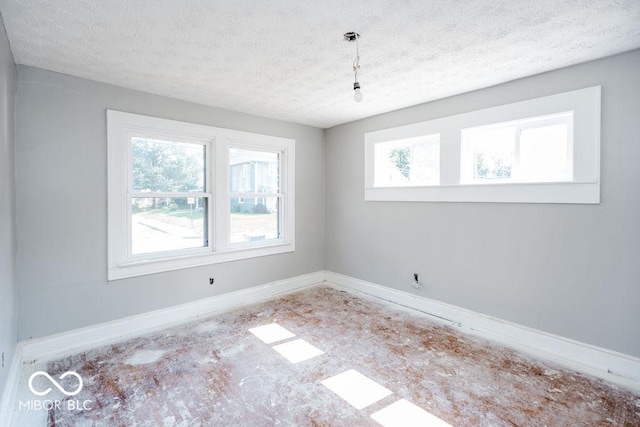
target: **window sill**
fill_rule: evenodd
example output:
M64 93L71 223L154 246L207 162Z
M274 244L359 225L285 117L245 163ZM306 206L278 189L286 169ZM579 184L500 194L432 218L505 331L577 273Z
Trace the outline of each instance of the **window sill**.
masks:
M116 280L145 275L207 265L259 257L286 253L295 251L295 247L294 243L278 243L276 244L264 245L250 248L230 249L225 252L212 252L192 254L168 258L148 259L134 261L111 266L108 270L108 281Z
M600 204L600 183L596 180L581 180L579 181L544 182L534 182L469 183L453 185L441 185L414 187L387 187L365 188L365 201L456 202L520 203L555 203L578 204Z

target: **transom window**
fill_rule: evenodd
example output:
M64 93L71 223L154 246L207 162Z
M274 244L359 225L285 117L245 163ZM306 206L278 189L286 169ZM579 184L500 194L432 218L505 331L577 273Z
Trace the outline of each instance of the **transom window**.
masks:
M109 280L220 262L294 251L294 156L295 140L254 134L112 111L108 111L109 243Z
M600 87L598 86L408 125L365 133L365 200L379 201L511 202L522 203L600 203Z

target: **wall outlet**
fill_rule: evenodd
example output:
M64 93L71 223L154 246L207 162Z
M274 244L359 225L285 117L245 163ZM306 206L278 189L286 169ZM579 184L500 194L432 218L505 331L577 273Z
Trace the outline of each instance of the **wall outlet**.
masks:
M411 283L411 284L414 288L418 289L420 288L420 284L418 278L418 273L414 273L414 279Z
M212 285L214 284L214 279L215 278L211 277L209 279L209 284Z

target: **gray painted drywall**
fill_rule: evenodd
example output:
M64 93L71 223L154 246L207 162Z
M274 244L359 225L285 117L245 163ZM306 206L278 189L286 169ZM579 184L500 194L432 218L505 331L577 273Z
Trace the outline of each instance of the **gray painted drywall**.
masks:
M0 353L4 353L4 367L0 366L0 393L2 392L8 370L17 342L17 293L15 273L16 242L15 235L15 227L14 130L14 97L16 82L16 68L2 19L0 16Z
M640 181L640 120L640 50L561 70L335 127L324 132L318 129L192 104L28 67L18 66L18 89L16 101L17 281L20 287L19 310L19 339L46 335L327 268L335 271L635 356L640 356L640 283L640 201L637 186ZM106 108L297 139L297 249L295 253L195 268L106 283L106 139L105 112ZM363 133L585 87L602 84L602 203L598 205L548 205L363 202ZM416 292L409 284L412 272L419 272L425 287ZM3 183L1 196L12 198L12 186ZM208 276L216 276L216 286L208 286Z
M18 241L17 274L19 289L19 339L27 339L72 329L321 270L324 264L324 132L320 129L184 102L29 67L19 66L16 102L17 237ZM296 252L107 282L107 200L106 109L111 109L239 130L296 139ZM209 276L215 277L215 286L209 286Z
M545 331L635 356L640 357L640 136L640 49L632 52L397 111L328 129L326 135L326 213L325 269L448 303ZM602 85L601 205L368 202L364 201L363 136L365 132L403 125L595 85ZM423 287L417 291L410 286L413 272L419 272Z

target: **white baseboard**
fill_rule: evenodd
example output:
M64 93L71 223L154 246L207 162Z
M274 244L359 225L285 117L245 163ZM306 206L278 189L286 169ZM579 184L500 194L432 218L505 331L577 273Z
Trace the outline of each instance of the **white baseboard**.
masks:
M324 281L324 272L320 271L241 290L227 293L212 297L103 323L23 342L22 355L22 361L35 359L39 360L65 356L102 345L127 339L174 325L191 321L199 317L213 314L218 311L234 308L267 300L279 295L306 288Z
M17 396L18 387L20 376L20 370L22 358L23 343L19 342L14 350L11 362L10 363L4 387L0 396L0 426L10 426L11 419L16 394Z
M480 336L539 358L548 360L577 371L597 377L631 390L640 394L640 359L533 329L409 293L328 271L320 271L239 291L232 292L193 302L32 340L19 342L14 352L0 403L0 426L10 425L22 364L34 360L43 360L61 357L107 344L128 339L174 325L191 321L217 312L271 299L280 295L311 287L323 282L343 290L362 293L428 314L435 320L457 327L464 332Z
M47 360L66 356L100 346L128 339L171 326L191 321L203 316L208 316L220 311L260 302L285 294L313 286L324 282L324 270L242 290L227 293L196 301L103 323L31 340L18 342L14 353L0 401L0 427L10 426L23 363L38 360Z
M326 282L348 291L356 291L407 307L433 316L434 320L452 325L467 333L482 337L536 357L550 361L580 372L600 378L640 394L640 359L627 355L530 328L455 306L351 277L327 271L325 275Z

